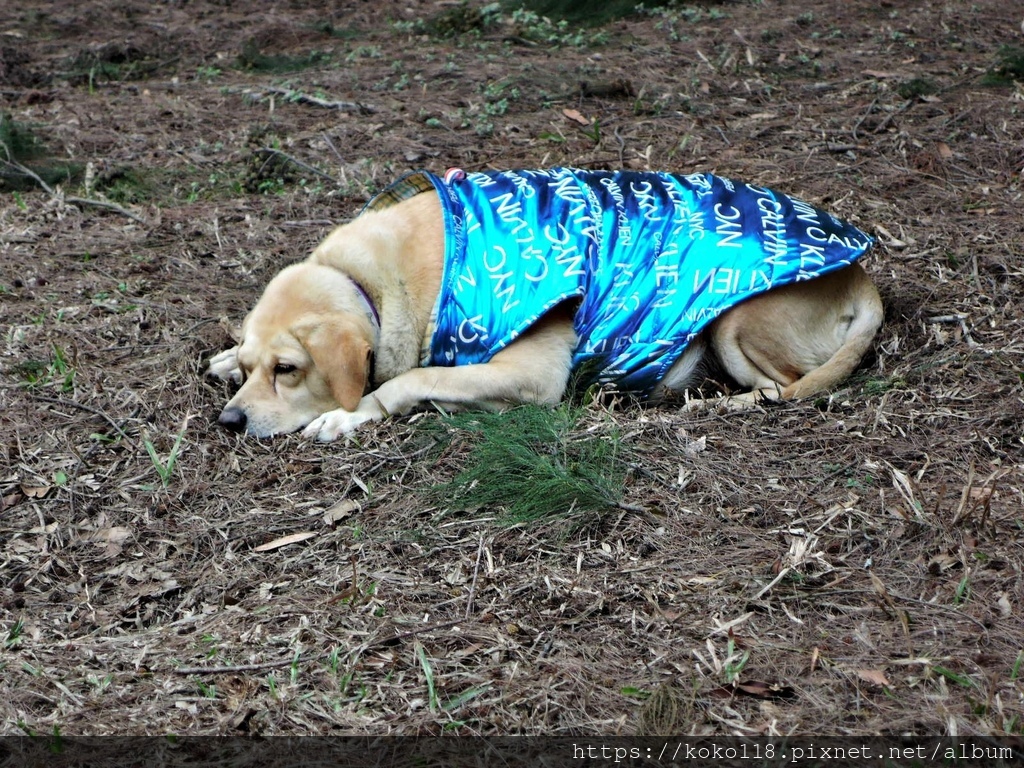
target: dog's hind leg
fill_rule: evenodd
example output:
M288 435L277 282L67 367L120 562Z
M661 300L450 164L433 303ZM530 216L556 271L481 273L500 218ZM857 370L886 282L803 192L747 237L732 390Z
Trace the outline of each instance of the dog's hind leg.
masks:
M870 348L883 319L883 308L877 291L861 267L855 265L811 281L788 285L752 299L730 310L711 327L711 338L716 354L726 372L740 385L753 391L756 397L789 399L809 396L832 389L850 375Z

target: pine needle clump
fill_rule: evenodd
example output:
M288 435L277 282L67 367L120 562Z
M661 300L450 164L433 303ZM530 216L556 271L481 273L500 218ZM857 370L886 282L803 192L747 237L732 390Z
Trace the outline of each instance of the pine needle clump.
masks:
M621 446L617 430L612 426L600 424L589 429L580 426L584 409L563 403L557 410L525 405L503 413L470 413L448 416L441 423L446 430L449 442L461 439L471 443L464 465L451 481L433 486L433 494L460 509L497 508L504 510L508 522L514 523L566 516L576 512L601 512L618 504L622 497L625 466L620 457Z

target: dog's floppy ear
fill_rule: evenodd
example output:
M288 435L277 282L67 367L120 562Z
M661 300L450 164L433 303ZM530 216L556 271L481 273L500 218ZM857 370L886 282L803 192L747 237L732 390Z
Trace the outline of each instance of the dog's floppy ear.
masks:
M296 335L303 344L317 369L325 379L334 399L340 407L348 411L355 411L366 390L370 374L370 362L373 349L365 328L357 321L347 315L334 315L295 331Z

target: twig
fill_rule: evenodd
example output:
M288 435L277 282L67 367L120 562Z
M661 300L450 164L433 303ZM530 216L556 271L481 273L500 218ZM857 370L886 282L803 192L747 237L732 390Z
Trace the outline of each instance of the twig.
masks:
M114 211L135 221L145 226L149 224L146 220L117 204L111 202L87 198L62 196L33 171L19 162L9 158L0 160L3 164L32 179L48 194L55 200L74 205L85 205L102 208Z
M965 313L955 313L955 314L936 316L929 319L929 324L942 324L946 323L959 324L963 336L969 348L977 348L982 346L977 342L972 337L966 321L970 316Z
M343 111L353 111L363 114L370 114L379 111L374 107L356 102L337 100L333 101L320 98L306 94L300 91L284 88L268 86L263 86L260 90L267 95L280 96L291 102L307 104L327 109Z
M477 583L481 560L484 547L484 537L481 535L479 543L474 571L466 606L465 618L469 619L472 611Z
M276 156L301 168L330 181L334 184L339 184L338 180L333 177L282 151L268 147L264 147L257 151L268 154L270 156ZM270 157L268 157L261 168L261 172L269 161Z
M340 164L344 167L345 161L343 157L338 150L331 139L326 132L322 134L325 141L329 148L334 154L338 160Z
M843 144L827 142L825 147L828 152L835 153L843 153L858 150L861 148L856 144Z
M381 638L364 643L359 646L352 652L351 657L356 658L367 650L381 645L393 643L412 637L422 633L450 627L464 622L466 618L460 618L454 620L426 626L388 637Z
M647 513L648 509L642 506L630 504L620 501L613 504L618 509L625 511L637 513Z
M143 225L149 225L146 220L117 204L110 202L88 198L72 197L64 197L64 202L77 205L86 205L111 210L121 214Z
M131 438L125 433L121 425L117 423L103 411L76 401L31 394L32 398L38 401L48 402L60 405L72 406L98 416L103 419L118 433L129 442L133 442ZM78 456L78 460L70 481L67 485L69 496L68 503L73 518L76 513L76 502L75 485L82 469L103 444L98 441L93 444L85 453ZM130 420L136 418L141 410L140 405L128 419L123 420L122 424L127 424Z
M106 421L112 428L126 440L130 442L134 442L133 440L112 417L100 410L91 406L73 400L57 398L32 394L31 398L38 401L51 403L64 406L74 407L100 417Z
M878 102L877 96L868 107L866 111L862 114L851 129L851 135L855 141L859 141L858 130L865 120L873 111Z

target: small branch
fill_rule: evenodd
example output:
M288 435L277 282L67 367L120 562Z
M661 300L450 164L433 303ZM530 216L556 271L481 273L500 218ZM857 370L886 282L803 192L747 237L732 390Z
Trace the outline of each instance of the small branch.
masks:
M338 160L343 167L345 163L344 157L340 153L327 133L323 133L322 136L327 144Z
M89 198L71 197L64 197L64 202L76 205L86 205L111 210L129 218L145 226L148 224L146 220L117 204L107 201L103 201Z
M954 313L956 314L936 316L929 319L929 324L943 324L947 323L954 324L959 324L963 336L969 348L977 348L982 346L974 340L970 332L967 322L969 315L962 313Z
M39 175L19 162L11 159L0 160L3 164L32 179L48 194L55 200L74 205L84 205L102 208L114 211L135 221L145 226L147 225L146 220L119 205L111 202L79 197L64 197L47 184Z
M479 543L473 575L466 606L465 618L468 620L472 612L477 584L481 561L484 548L484 537L481 535Z
M364 644L360 647L364 649L375 647L379 645L393 643L400 640L410 638L422 633L451 627L464 622L464 619L456 619L436 624L427 625L398 634L393 636L381 638Z
M257 151L268 155L267 159L269 162L269 156L278 157L287 162L297 166L331 182L336 185L340 182L328 174L323 172L292 156L279 150L267 147L264 147Z
M336 100L328 100L309 95L299 91L278 87L264 86L259 89L265 94L271 96L279 96L290 102L306 104L332 110L347 111L353 111L362 114L371 114L379 111L374 107L356 102Z
M97 416L103 419L122 437L130 443L137 444L123 429L113 418L101 410L77 401L32 394L31 398L37 401L46 402L63 406L74 407Z

